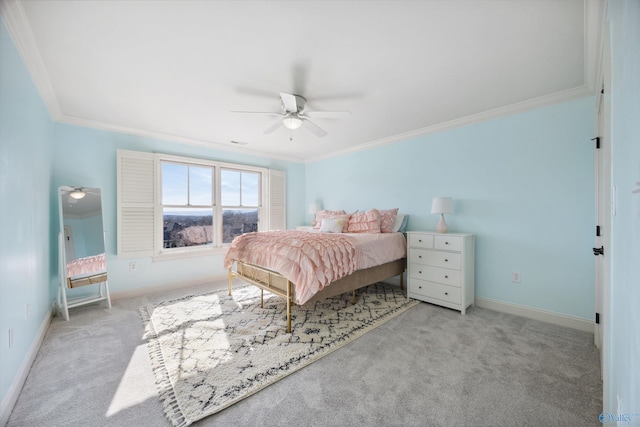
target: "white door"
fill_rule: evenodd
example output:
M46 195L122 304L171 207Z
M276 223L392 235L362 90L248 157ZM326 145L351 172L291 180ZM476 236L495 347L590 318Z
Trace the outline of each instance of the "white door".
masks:
M601 369L604 385L608 383L608 331L610 331L609 318L610 284L611 216L615 214L612 200L611 173L611 149L610 126L611 109L610 100L610 50L608 32L608 26L606 26L604 48L602 65L603 79L602 91L599 95L597 106L597 131L599 138L599 147L596 151L596 225L599 232L595 239L595 249L602 249L602 254L596 255L596 312L600 322L595 325L594 336L595 345L600 349Z
M71 226L64 226L64 231L65 253L66 261L70 261L76 259L73 239Z

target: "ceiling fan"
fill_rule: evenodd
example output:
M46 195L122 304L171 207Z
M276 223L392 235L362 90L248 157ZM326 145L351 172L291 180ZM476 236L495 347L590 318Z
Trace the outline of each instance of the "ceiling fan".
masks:
M262 112L240 111L233 111L237 113L262 114L279 116L278 121L264 131L265 134L270 134L283 126L291 130L295 130L303 126L317 136L322 137L326 136L327 132L310 120L310 118L335 118L337 119L350 117L351 113L347 111L305 111L306 99L299 95L284 93L280 93L281 103L281 112Z
M100 194L97 192L95 192L95 189L83 187L79 187L61 186L60 189L62 195L69 195L68 203L75 203L79 200L85 197L88 193L93 194Z

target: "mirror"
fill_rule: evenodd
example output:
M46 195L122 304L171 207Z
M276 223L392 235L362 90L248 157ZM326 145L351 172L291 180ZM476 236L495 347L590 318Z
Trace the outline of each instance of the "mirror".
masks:
M77 277L86 278L102 274L106 275L106 264L102 209L101 192L99 188L61 186L59 190L61 213L61 231L64 243L64 250L60 247L60 251L64 253L64 262L67 272L66 276L68 287L75 287L93 283L99 283L98 279L106 280L106 277L95 277L90 280L72 280Z

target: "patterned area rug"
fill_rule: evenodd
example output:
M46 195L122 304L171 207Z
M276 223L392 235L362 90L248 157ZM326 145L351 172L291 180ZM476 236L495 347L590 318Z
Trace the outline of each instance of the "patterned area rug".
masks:
M264 308L260 308L260 292L257 287L248 285L233 288L233 297L229 297L226 290L168 301L153 306L141 307L140 312L145 324L145 333L161 400L167 416L175 426L185 426L220 411L330 353L419 303L415 300L407 299L397 287L379 283L358 291L358 302L351 305L351 294L346 294L307 305L292 307L292 334L286 334L286 305L284 299L265 292Z

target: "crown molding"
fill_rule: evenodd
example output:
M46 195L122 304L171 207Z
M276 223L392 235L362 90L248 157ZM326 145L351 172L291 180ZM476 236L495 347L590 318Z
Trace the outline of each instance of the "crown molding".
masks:
M296 157L274 154L253 149L230 143L222 143L191 138L159 132L128 127L109 124L101 122L89 120L67 115L61 115L57 121L60 123L118 133L164 141L174 143L178 143L211 149L217 149L223 151L234 152L259 157L296 163L304 163L304 159Z
M0 14L3 18L15 45L23 61L53 120L58 122L167 141L244 154L297 163L309 163L370 149L380 146L482 122L504 116L521 112L594 94L601 79L602 42L602 34L606 17L607 0L584 0L584 85L571 89L449 121L372 141L332 153L314 157L302 158L264 152L247 147L226 143L207 141L140 129L131 128L82 119L63 114L45 68L22 4L21 0L0 0Z
M47 73L24 10L21 2L17 0L4 0L0 2L0 14L3 18L13 41L39 93L53 120L57 120L62 116L62 112Z
M593 95L593 90L584 85L578 87L506 106L471 115L426 127L403 133L365 143L329 154L312 158L306 160L306 163L311 163L361 151L414 138L432 134L483 122L494 119L539 108L580 98Z

